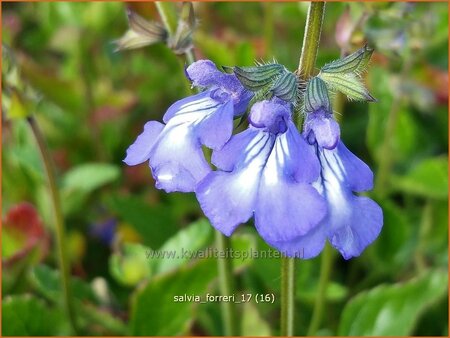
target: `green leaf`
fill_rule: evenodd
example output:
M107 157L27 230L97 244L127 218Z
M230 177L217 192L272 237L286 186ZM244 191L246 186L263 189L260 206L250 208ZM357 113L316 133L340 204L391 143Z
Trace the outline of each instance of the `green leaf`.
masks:
M155 265L150 261L147 258L148 253L151 249L139 244L131 243L124 243L119 252L115 252L110 256L109 265L111 275L121 284L128 286L134 286L143 280L151 277Z
M260 315L258 307L251 302L244 302L243 305L242 317L241 328L241 336L271 336L270 326Z
M349 301L344 309L339 328L338 334L344 336L407 336L412 334L416 323L420 317L427 308L444 297L447 291L448 278L447 273L441 270L427 271L427 273L406 283L401 283L390 285L381 285L367 292L361 293Z
M235 254L229 259L232 259L232 263L234 271L243 269L254 262L254 258L251 255L253 251L253 254L256 250L256 241L255 237L251 234L247 233L235 233L231 239L231 248Z
M164 205L151 205L145 202L141 198L133 197L126 197L112 196L107 201L109 208L114 211L121 220L134 227L142 238L143 244L153 249L157 249L161 247L163 243L176 233L178 228L170 208Z
M65 174L63 178L63 188L68 194L72 191L82 191L88 193L104 185L115 181L120 175L120 171L118 167L114 165L105 163L87 163L78 166L72 169Z
M395 204L389 200L378 201L383 211L383 228L378 238L367 250L373 250L376 254L370 257L376 260L376 262L380 270L384 272L390 271L395 272L400 268L405 266L413 257L410 244L412 227L405 212Z
M52 269L45 265L38 265L31 272L30 277L32 285L46 298L55 302L59 302L62 296L60 275L58 271ZM77 299L86 301L87 300L96 304L97 299L90 285L78 278L72 276L71 281L72 293Z
M179 231L172 237L164 243L160 249L154 250L139 244L129 243L124 243L122 247L110 257L110 271L114 278L122 284L132 286L152 277L178 268L189 261L196 258L206 258L207 251L199 251L211 243L213 231L214 230L205 218L193 223L186 228Z
M62 323L64 319L61 311L57 309L52 309L46 306L44 302L30 295L20 295L16 296L6 296L2 302L2 336L51 336L64 334L61 330Z
M194 223L193 223L186 228L179 231L167 241L164 244L159 250L161 252L174 253L176 257L169 259L166 257L153 258L155 265L155 269L157 273L161 273L169 271L179 267L190 260L197 257L194 255L198 255L200 249L204 248L211 243L213 236L213 229L209 222L205 219L201 219Z
M347 297L348 293L348 288L341 284L332 281L327 284L327 287L325 293L325 300L328 302L339 302L343 300ZM298 298L304 302L308 302L312 304L317 296L318 290L317 280L313 281L313 283L310 283L306 286L304 286L298 290Z
M409 194L430 198L443 199L448 197L448 157L437 157L424 160L414 167L405 176L393 176L391 182L394 188Z
M126 324L121 320L113 316L113 315L101 308L93 305L89 303L78 304L77 310L80 316L85 323L85 324L94 326L89 328L89 332L98 331L100 325L104 330L101 331L103 335L112 335L116 336L118 335L123 336L128 335L128 329Z
M105 163L87 163L75 167L64 174L62 182L61 192L64 210L67 214L78 210L93 191L109 183L116 181L120 175L120 171L118 167L114 165Z
M76 81L69 81L61 78L60 76L49 69L43 68L35 62L32 59L21 54L17 59L21 73L28 81L31 87L45 96L49 100L56 104L63 109L78 115L84 111L86 101L82 93L81 83Z
M318 77L325 81L329 87L333 90L339 91L346 95L349 99L357 101L376 101L375 97L372 97L358 76L352 73L319 73Z
M90 284L73 276L71 278L72 293L74 298L75 312L79 325L85 327L92 325L98 330L100 325L104 330L105 334L120 335L126 334L126 328L123 322L109 313L98 308L99 301ZM55 304L60 304L62 297L60 275L58 271L52 269L45 265L40 265L33 269L30 276L31 282L35 289L46 298Z
M193 301L178 301L180 296L188 295L191 296L205 296L208 286L216 275L216 264L215 260L209 259L198 261L195 265L184 266L175 272L161 276L152 280L144 287L138 290L133 298L130 323L132 335L159 336L167 336L184 335L188 333L192 320L195 316L193 312L196 306L203 306Z
M276 63L268 64L250 67L233 67L233 71L243 86L247 89L253 91L257 91L261 90L271 84L284 72L287 70L281 65Z
M321 70L322 73L348 73L353 72L358 74L365 70L369 62L374 50L365 45L365 46L344 58L336 60L324 66Z
M31 113L27 108L26 102L23 102L23 100L17 92L12 92L11 98L10 100L9 109L7 109L8 114L8 118L13 118L11 119L19 118L23 118L27 117Z
M367 136L366 140L368 148L371 152L372 156L379 162L382 156L381 152L384 141L389 115L393 113L394 94L397 96L401 89L398 82L393 75L389 73L383 68L374 66L368 76L374 96L381 98L376 105L369 105L369 120L367 130ZM409 161L425 147L425 142L421 141L426 137L421 135L423 128L419 125L409 107L401 103L396 113L397 113L397 122L394 132L389 141L391 145L393 159L397 162L404 161Z

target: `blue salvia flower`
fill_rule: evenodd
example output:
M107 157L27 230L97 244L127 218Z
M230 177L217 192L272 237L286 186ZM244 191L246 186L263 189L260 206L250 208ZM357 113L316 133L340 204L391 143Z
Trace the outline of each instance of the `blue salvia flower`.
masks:
M347 259L360 255L367 246L376 239L381 230L383 222L382 210L374 201L366 197L357 196L352 192L363 192L373 188L373 173L367 165L347 149L340 139L339 127L333 117L325 85L320 79L315 78L308 83L305 100L305 111L307 115L305 124L304 133L311 147L315 151L321 167L319 179L313 184L326 201L328 213L324 220L315 228L306 235L279 245L280 250L289 255L301 254L305 258L310 258L319 254L324 246L326 239Z
M239 69L244 87L235 75L220 72L210 60L201 60L188 67L185 73L193 85L206 90L172 104L164 116L164 124L152 120L145 125L144 131L127 151L126 163L132 165L148 160L158 188L168 191L195 192L201 207L213 226L226 235L231 235L238 226L254 217L256 229L265 241L286 255L305 259L314 257L321 252L327 240L347 259L357 256L379 235L383 221L381 208L372 200L354 194L372 189L373 173L367 165L348 150L340 139L340 127L334 119L326 83L317 76L309 81L302 102L305 115L303 134L300 134L292 120L293 106L298 103L298 83L290 81L288 87L280 83L280 69L289 74L277 65ZM277 90L270 100L266 99L253 104L248 115L249 127L244 131L232 136L233 119L247 110L254 92L261 91L260 86L286 89L286 95ZM203 155L202 144L212 149L212 162L218 169L213 172Z
M210 60L202 60L194 63L186 69L187 77L192 81L192 85L207 89L205 91L178 101L169 108L163 118L165 124L155 121L150 121L145 124L143 132L128 149L124 162L130 165L140 164L148 160L157 188L170 192L176 191L185 192L193 192L197 182L209 173L211 169L202 152L202 144L213 149L220 149L231 137L234 117L240 115L244 112L252 95L243 87L234 75L220 72Z
M214 151L212 155L212 162L220 170L209 173L199 184L196 189L197 198L205 214L219 231L229 236L239 224L244 223L254 216L256 229L265 241L275 247L281 242L289 241L307 233L316 227L326 214L326 205L323 199L311 184L318 179L320 171L319 162L314 152L299 133L291 118L291 105L277 98L271 101L262 101L253 105L249 117L249 128L233 137L222 149Z

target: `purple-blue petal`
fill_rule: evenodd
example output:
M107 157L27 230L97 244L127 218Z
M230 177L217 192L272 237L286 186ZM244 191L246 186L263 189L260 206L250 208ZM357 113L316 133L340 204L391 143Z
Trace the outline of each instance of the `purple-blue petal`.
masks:
M258 193L261 173L264 167L273 145L274 137L266 133L259 133L253 134L256 140L246 147L241 151L239 163L246 164L241 166L236 166L232 172L227 172L217 171L209 173L197 186L196 191L196 195L202 209L211 222L213 226L226 235L230 235L238 225L245 222L252 217L255 207L255 203Z
M373 173L367 164L360 159L347 149L343 142L339 142L337 148L336 147L337 152L336 156L339 157L341 163L345 173L345 177L348 184L351 190L356 192L360 192L370 190L373 188Z
M255 213L255 226L261 237L269 243L289 241L306 234L319 224L326 214L326 204L323 198L319 194L311 185L289 181L280 177L277 181L267 175L265 171L262 177L259 189Z
M242 87L236 96L235 94L235 99L233 100L234 104L235 116L240 116L245 113L248 107L249 103L253 96L253 93L243 88Z
M291 111L288 106L276 103L272 101L264 100L255 103L252 107L248 119L250 124L255 127L260 128L266 131L270 132L274 134L285 133L287 128L286 124L290 117Z
M334 149L339 141L340 137L340 129L338 123L332 118L318 118L313 120L311 123L311 130L314 134L316 140L319 146L326 149Z
M205 177L196 187L196 196L204 213L208 218L213 226L225 235L230 236L237 227L252 217L257 189L257 183L251 182L247 183L253 183L242 186L240 173L228 173L217 171L219 172L212 172Z
M383 223L383 217L382 210L379 205L372 200L366 197L359 197L353 196L350 202L351 214L347 216L348 221L330 236L330 241L333 246L340 251L344 258L348 259L359 256L365 248L377 238L381 230Z
M149 163L152 169L154 177L157 182L157 187L166 190L167 192L176 191L190 192L194 191L196 183L205 177L211 170L211 169L204 157L201 146L194 131L193 125L187 124L175 124L173 120L167 124L153 148L149 157Z
M163 121L167 123L176 116L179 118L187 119L189 118L194 119L208 114L216 109L221 104L215 100L211 98L211 91L207 90L198 94L187 97L176 102L169 107L167 111L163 117Z
M167 192L192 192L194 189L198 181L188 169L180 163L176 162L163 162L157 166L152 167L152 174L155 180L155 184L156 188L165 190Z
M148 121L144 126L144 131L138 136L136 140L127 150L127 155L124 162L129 165L136 165L144 162L149 159L150 153L152 149L160 134L164 127L164 125L156 121Z
M233 127L233 116L234 110L232 101L227 101L218 107L216 111L197 123L196 132L202 144L212 149L219 149L231 138Z
M323 219L326 213L326 203L322 196L309 184L296 180L296 174L300 172L303 164L301 159L293 152L300 149L293 146L294 134L293 132L291 142L285 141L284 134L278 137L263 170L260 183L255 213L255 225L261 236L268 242L279 242L288 241L307 233ZM297 175L304 180L304 175L301 173ZM305 142L302 148L309 149ZM316 176L309 179L315 180L318 176L318 171Z
M303 259L310 259L315 257L320 254L324 247L326 240L326 230L323 225L319 225L311 230L306 234L289 241L279 242L269 242L267 243L279 250L283 254L289 257L293 257Z
M186 72L190 81L191 81L194 86L209 87L217 84L218 80L222 79L223 73L218 70L216 66L212 61L208 60L198 60L190 65L186 68Z
M244 131L240 133L235 135L219 150L214 151L212 154L211 162L217 167L222 170L227 171L232 171L239 162L243 154L243 151L254 144L260 139L262 140L265 134L253 128L249 128ZM256 137L258 134L258 140Z
M320 164L313 147L309 146L302 136L299 133L296 127L292 121L288 121L288 130L285 134L279 135L279 140L276 148L278 152L278 156L280 160L283 160L283 171L288 175L293 176L296 181L299 182L312 183L318 179L320 172Z
M328 216L324 221L330 242L337 248L346 259L360 255L364 248L377 237L381 229L383 221L382 210L375 202L368 198L355 196L352 191L367 187L372 181L372 173L364 163L346 149L341 141L335 150L319 150L319 154L322 168L320 193L326 198L328 205Z

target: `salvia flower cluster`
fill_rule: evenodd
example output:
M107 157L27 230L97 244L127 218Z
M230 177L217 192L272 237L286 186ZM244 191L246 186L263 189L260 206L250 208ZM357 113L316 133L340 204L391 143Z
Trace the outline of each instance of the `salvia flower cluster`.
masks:
M193 86L200 88L200 93L181 100L170 106L163 118L163 123L152 121L146 123L143 132L129 148L124 161L130 166L148 161L157 187L168 192L194 192L203 211L213 226L229 237L239 225L253 218L256 229L266 242L288 256L307 259L317 256L322 250L327 240L347 259L357 256L379 235L383 221L382 210L372 199L354 194L372 189L373 173L367 165L347 149L340 137L340 128L333 115L329 91L341 91L351 99L374 101L358 77L370 59L373 50L365 48L323 67L319 74L305 83L283 66L275 63L246 67L225 68L228 72L219 71L212 61L200 60L187 67L186 74ZM233 135L234 120L239 118L248 120L248 129ZM303 131L299 132L293 119L298 110L304 116ZM211 160L214 170L204 157L203 145L213 150Z

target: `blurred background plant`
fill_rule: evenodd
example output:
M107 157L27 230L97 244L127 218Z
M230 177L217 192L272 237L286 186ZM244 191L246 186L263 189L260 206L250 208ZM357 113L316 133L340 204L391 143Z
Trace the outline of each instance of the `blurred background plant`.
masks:
M63 298L59 275L52 202L39 150L26 118L32 115L42 132L54 164L66 230L64 242L68 255L76 333L82 335L222 335L220 304L173 303L173 295L218 293L215 259L147 259L148 251L180 249L201 250L214 245L213 229L203 217L193 194L165 194L155 189L148 166L126 167L121 162L127 149L148 119L160 119L169 105L192 91L182 69L186 59L159 42L139 49L116 52L114 42L128 30L127 9L147 20L161 23L155 3L2 3L2 303L3 335L66 335L75 333L60 307ZM375 170L376 184L372 196L383 207L385 221L381 237L359 258L347 261L326 250L321 258L297 262L296 335L448 335L447 289L448 239L448 8L446 3L327 3L317 67L357 49L366 42L376 50L365 81L378 103L347 102L337 95L335 108L346 144ZM308 3L264 3L194 3L197 20L193 41L195 57L212 59L218 65L252 65L254 61L275 59L292 70L296 69ZM237 293L279 294L280 265L277 259L234 260ZM243 303L238 306L241 335L277 335L279 304L277 297L274 303ZM232 247L239 250L268 249L251 227L243 226L232 239ZM188 15L185 24L195 24ZM180 34L179 41L185 41L186 34Z

